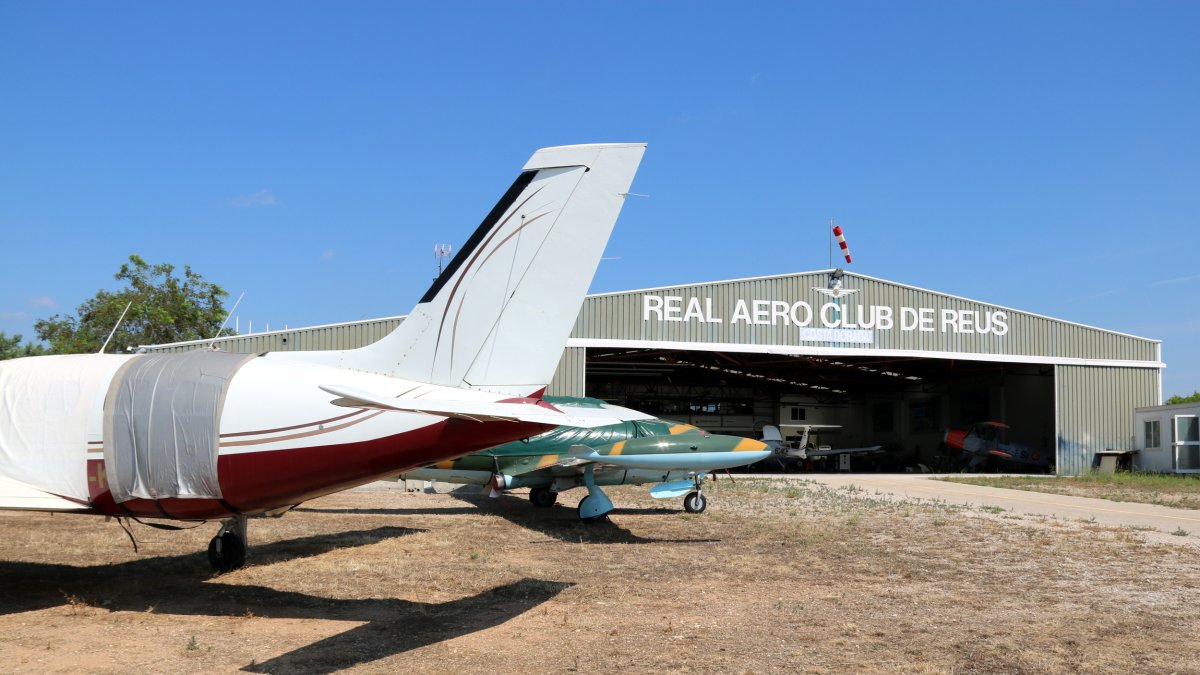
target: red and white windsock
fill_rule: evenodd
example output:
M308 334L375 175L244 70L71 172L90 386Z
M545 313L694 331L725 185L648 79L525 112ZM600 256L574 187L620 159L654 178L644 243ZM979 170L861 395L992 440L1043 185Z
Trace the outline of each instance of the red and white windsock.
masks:
M832 230L836 238L847 263L852 263L851 257L842 229L839 225L835 225Z

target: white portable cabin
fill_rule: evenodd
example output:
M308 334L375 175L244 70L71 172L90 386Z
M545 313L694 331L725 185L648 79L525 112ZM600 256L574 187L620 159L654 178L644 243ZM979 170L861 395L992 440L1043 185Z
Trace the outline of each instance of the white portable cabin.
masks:
M1135 408L1134 415L1135 447L1140 451L1135 455L1135 468L1146 471L1176 473L1200 473L1200 403L1186 403L1182 404Z

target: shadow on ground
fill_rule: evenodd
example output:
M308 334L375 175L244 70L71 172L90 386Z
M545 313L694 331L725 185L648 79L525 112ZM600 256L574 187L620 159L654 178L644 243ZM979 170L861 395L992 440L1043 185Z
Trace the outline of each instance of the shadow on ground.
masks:
M248 665L242 669L253 672L295 672L326 673L369 662L499 625L554 597L573 584L527 578L466 598L443 603L424 603L393 599L337 599L254 586L224 584L210 574L203 553L149 558L109 565L79 566L0 561L0 615L27 612L68 604L83 604L109 610L197 616L244 616L250 613L257 617L355 621L362 625L263 662ZM367 545L424 531L399 527L381 528L314 536L257 546L252 551L252 564L262 565L315 556L331 550Z
M474 506L479 512L499 516L519 526L565 542L601 544L617 543L628 544L676 544L713 543L721 540L709 538L688 538L672 539L643 537L635 534L610 517L618 518L624 514L650 514L670 518L679 517L676 509L617 509L611 512L609 519L591 523L580 522L575 506L556 505L550 508L536 508L527 500L516 495L502 494L494 499L475 491L460 488L449 492L448 496Z

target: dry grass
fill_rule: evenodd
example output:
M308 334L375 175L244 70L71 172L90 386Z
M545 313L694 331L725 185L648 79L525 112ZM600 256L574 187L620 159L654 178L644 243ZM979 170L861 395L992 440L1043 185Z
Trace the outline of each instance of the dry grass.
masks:
M938 479L951 482L1102 499L1120 502L1133 502L1159 505L1173 508L1200 509L1200 477L1193 475L1180 475L1138 472L1101 473L1090 472L1082 476L1070 477L1046 476L1021 476L1017 475L989 476L980 475L943 477Z
M675 500L657 503L636 487L610 491L619 507L609 525L585 526L564 506L538 511L518 497L495 499L373 491L344 493L320 500L280 518L251 521L252 560L247 568L218 578L208 574L203 549L216 526L174 534L135 526L143 548L134 555L117 524L78 516L0 514L8 548L0 569L0 670L20 672L329 672L334 670L447 672L680 671L723 672L1200 672L1200 657L1189 647L1200 619L1200 561L1191 547L1146 542L1138 532L880 497L857 490L834 490L812 483L741 479L711 489L707 514L683 514ZM573 491L561 499L572 507L581 495Z

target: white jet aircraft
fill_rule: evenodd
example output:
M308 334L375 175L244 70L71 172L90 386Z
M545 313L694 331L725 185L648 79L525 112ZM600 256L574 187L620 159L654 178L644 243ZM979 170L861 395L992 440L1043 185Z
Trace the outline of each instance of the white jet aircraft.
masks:
M203 351L133 355L98 354L30 357L0 363L0 508L82 512L121 517L187 520L226 519L208 549L215 570L228 571L245 563L247 515L282 512L306 500L541 432L558 425L589 425L541 401L646 147L642 144L596 144L537 150L509 189L401 325L380 341L357 350L252 354Z

